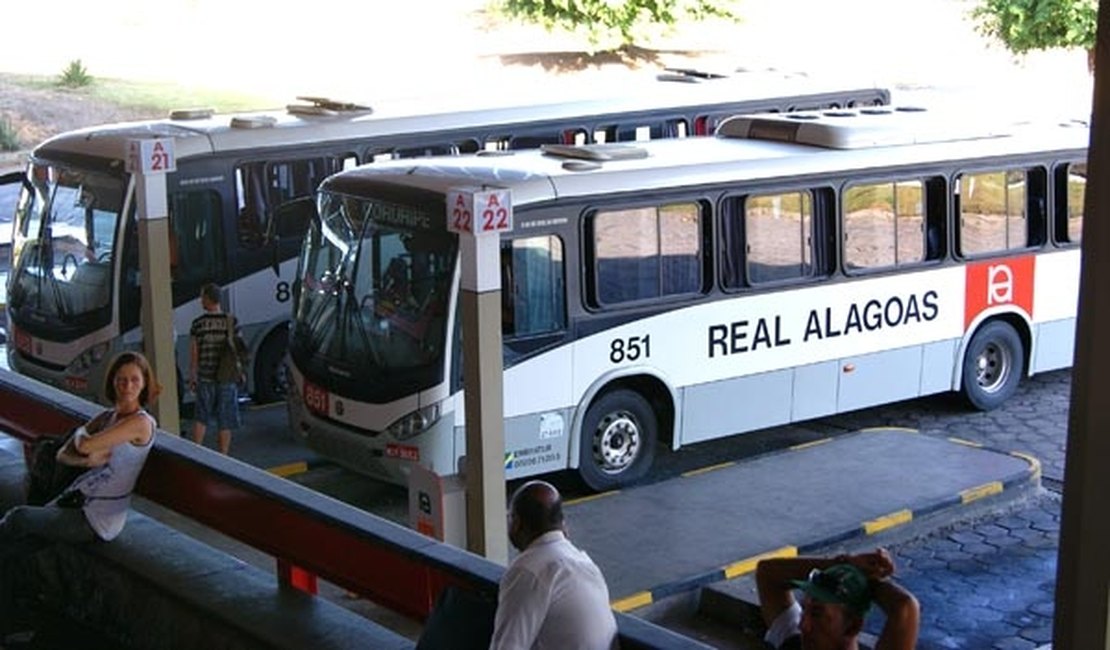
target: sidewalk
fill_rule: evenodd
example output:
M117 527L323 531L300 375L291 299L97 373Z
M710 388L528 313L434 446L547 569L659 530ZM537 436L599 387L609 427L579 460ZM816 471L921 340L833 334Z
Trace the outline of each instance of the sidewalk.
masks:
M989 500L994 505L1021 495L1040 484L1040 466L1035 459L922 435L907 429L881 428L844 435L739 463L708 468L675 480L567 503L566 510L571 538L594 559L607 579L616 610L630 612L667 597L751 572L757 559L768 554L801 554L904 527L926 516L934 526L943 515L968 515L961 507Z

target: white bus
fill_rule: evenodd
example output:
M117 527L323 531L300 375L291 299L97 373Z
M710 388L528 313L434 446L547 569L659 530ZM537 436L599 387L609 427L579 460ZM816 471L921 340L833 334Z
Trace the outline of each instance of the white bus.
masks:
M1085 123L968 127L970 116L884 107L738 117L725 121L714 138L582 146L361 167L326 179L302 254L290 343L292 385L288 401L292 427L318 452L354 470L402 483L414 462L443 474L453 474L465 452L457 238L445 230L445 194L455 187L505 188L514 208L514 230L501 236L505 467L509 479L573 467L597 491L633 482L647 472L658 444L671 447L934 393L961 390L978 409L993 409L1014 392L1022 376L1072 364L1089 128Z
M199 288L211 280L225 287L224 306L238 317L253 356L246 387L258 402L282 397L292 278L311 202L296 200L310 195L327 175L361 163L434 154L516 149L551 142L621 141L711 133L718 120L739 110L790 110L807 107L888 104L889 92L880 88L828 89L800 79L739 78L704 84L656 84L649 93L614 99L453 111L443 106L412 113L404 106L371 111L361 106L311 97L284 110L231 116L184 110L162 120L108 125L71 132L49 139L34 150L26 173L8 174L0 183L22 185L14 220L12 270L8 281L9 365L18 372L91 399L99 398L105 364L119 349L141 346L139 260L135 222L135 183L124 168L130 139L152 137L173 138L178 170L166 176L172 237L172 294L179 369L187 367L187 335L191 319L200 313ZM280 212L287 230L273 227Z

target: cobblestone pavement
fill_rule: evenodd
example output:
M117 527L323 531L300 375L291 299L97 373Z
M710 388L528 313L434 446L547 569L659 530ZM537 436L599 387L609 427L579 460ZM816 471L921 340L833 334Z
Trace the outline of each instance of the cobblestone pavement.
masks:
M1036 648L1051 642L1062 485L1070 392L1070 371L1059 371L1024 381L1019 393L1003 407L988 413L968 412L956 397L912 401L824 420L823 425L853 429L875 426L902 426L915 428L927 435L961 438L999 450L1028 453L1041 460L1045 489L1005 509L938 530L925 537L891 546L899 569L899 578L919 599L922 605L920 650L957 648L1014 650ZM868 628L874 634L881 628L881 617L872 615Z

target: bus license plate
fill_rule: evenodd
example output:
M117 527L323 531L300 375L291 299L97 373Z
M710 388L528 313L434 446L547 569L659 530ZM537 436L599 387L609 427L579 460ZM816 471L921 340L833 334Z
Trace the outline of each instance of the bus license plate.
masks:
M329 415L329 395L327 391L320 387L306 381L304 387L303 395L305 405L309 410L322 415Z

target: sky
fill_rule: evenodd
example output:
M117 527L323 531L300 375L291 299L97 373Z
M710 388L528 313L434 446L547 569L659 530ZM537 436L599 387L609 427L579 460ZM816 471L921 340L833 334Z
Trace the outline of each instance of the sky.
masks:
M302 6L250 0L51 0L49 16L36 3L18 2L5 7L5 46L0 54L0 71L56 75L73 59L80 59L94 76L170 81L186 86L235 89L287 101L304 93L364 101L395 98L480 97L493 102L506 98L613 92L655 73L653 69L630 70L613 66L557 76L537 66L503 65L500 55L583 50L585 39L497 21L483 11L483 0L314 0ZM974 0L740 0L735 8L744 18L743 23L695 23L646 45L663 50L662 62L727 70L773 68L846 83L864 83L904 89L906 98L939 88L948 96L1057 110L1063 105L1082 115L1089 115L1090 85L1083 51L1037 53L1019 61L975 33L968 16ZM695 59L667 51L696 49L703 54Z

